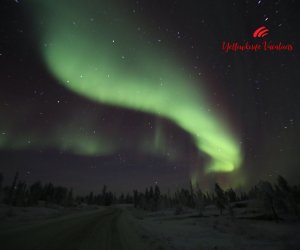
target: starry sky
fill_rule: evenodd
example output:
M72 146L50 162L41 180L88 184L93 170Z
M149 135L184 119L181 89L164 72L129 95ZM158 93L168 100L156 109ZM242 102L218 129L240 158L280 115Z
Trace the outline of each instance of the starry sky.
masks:
M0 79L0 171L10 180L16 170L29 182L36 180L48 181L73 187L79 192L96 191L106 184L115 192L129 191L135 188L143 189L147 186L157 184L166 190L198 183L204 188L208 188L216 181L224 186L245 187L262 179L273 180L279 173L293 182L297 182L300 174L297 145L299 140L299 85L298 80L300 75L297 25L299 21L295 1L183 1L167 0L163 1L129 0L78 1L58 0L47 1L5 0L1 2ZM225 51L221 44L262 44L261 51ZM265 37L253 37L253 31L264 25L269 31ZM290 45L293 50L277 49L279 45ZM264 43L268 44L267 50L262 47Z

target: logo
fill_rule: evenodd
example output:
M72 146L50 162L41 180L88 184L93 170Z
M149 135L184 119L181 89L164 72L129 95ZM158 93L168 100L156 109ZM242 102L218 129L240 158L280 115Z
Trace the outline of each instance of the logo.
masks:
M259 37L257 38L266 37L264 36L268 35L269 29L268 29L264 26L263 26L259 28L254 31L253 36L254 38Z
M275 42L271 40L266 40L265 36L269 35L269 30L266 26L262 26L258 28L252 33L252 37L256 39L259 38L261 42L257 42L245 41L245 40L241 43L237 41L223 41L221 46L222 50L226 53L233 52L291 52L294 50L294 46L292 43L288 43L280 41ZM273 30L272 35L274 32Z

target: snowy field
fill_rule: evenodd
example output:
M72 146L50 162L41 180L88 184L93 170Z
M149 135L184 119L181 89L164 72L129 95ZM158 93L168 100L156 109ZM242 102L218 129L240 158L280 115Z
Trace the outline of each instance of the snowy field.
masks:
M234 208L234 215L230 215L226 210L221 217L219 211L214 205L207 206L200 217L197 210L184 207L178 215L175 209L166 209L156 212L149 212L133 208L132 205L123 205L108 207L89 206L76 208L51 207L53 208L35 207L19 208L4 206L0 206L0 232L8 231L30 225L45 225L40 232L41 238L51 234L41 234L48 231L54 233L56 229L62 230L61 235L64 233L63 228L77 223L80 234L86 233L90 230L95 236L92 242L101 243L102 236L110 235L112 240L117 235L120 240L117 246L125 246L129 249L177 250L226 249L238 250L249 249L300 249L300 241L297 237L300 230L300 222L299 217L288 217L281 214L281 220L277 222L263 218L263 213L248 201L246 206L238 206ZM110 213L108 217L98 216L96 212ZM86 226L83 219L86 213L87 223L94 226ZM89 222L89 218L95 214L96 219ZM111 231L110 227L114 228L118 231ZM91 242L87 236L86 242ZM77 229L72 225L73 230Z
M174 209L166 210L159 212L146 212L134 210L132 213L135 217L142 229L137 233L142 233L142 237L156 240L164 243L165 248L170 249L186 250L215 249L231 249L235 250L252 249L300 249L300 240L298 236L300 229L300 223L299 219L286 217L284 220L278 222L267 220L258 219L261 215L259 211L242 208L235 209L235 217L227 215L219 216L219 212L215 206L210 206L205 209L203 216L199 217L197 211L190 209L185 209L181 215L175 215Z

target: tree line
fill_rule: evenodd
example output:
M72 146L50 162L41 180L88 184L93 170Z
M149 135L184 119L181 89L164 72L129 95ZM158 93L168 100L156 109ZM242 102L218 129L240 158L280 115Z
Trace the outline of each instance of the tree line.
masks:
M131 193L117 195L108 190L105 184L100 193L91 192L87 195L81 196L75 196L72 188L68 188L61 186L56 186L51 183L43 184L39 181L27 186L26 182L19 179L19 174L16 173L11 185L3 187L3 176L0 172L0 202L15 206L34 206L38 205L43 206L56 205L65 206L77 206L83 204L108 206L114 204L133 204L135 208L151 211L156 211L168 208L175 208L175 213L180 215L185 207L188 208L196 209L201 217L208 205L215 205L218 209L221 216L225 211L232 216L236 207L243 206L242 201L251 200L259 201L262 207L269 216L274 219L278 219L280 212L295 214L299 214L298 207L300 200L300 186L290 186L285 178L281 176L277 176L277 182L272 184L267 181L260 181L247 192L237 192L231 188L224 190L215 182L214 191L210 192L201 190L200 184L192 185L188 188L177 189L172 195L168 190L167 194L162 194L158 185L148 187L143 192L135 190Z
M19 179L19 175L18 171L15 175L11 185L3 187L3 176L0 172L0 203L4 203L8 205L17 206L42 206L57 205L67 207L72 206L76 206L81 204L94 205L103 205L108 206L114 203L124 202L128 203L132 202L132 199L129 199L127 195L126 197L121 196L120 199L117 199L116 195L109 191L105 185L104 185L101 193L95 194L92 192L87 195L81 196L79 195L75 196L72 188L68 188L60 185L57 186L51 183L52 182L43 185L40 181L35 182L29 186L25 181Z
M279 213L292 214L296 215L299 214L298 204L300 204L300 186L290 186L285 178L279 175L276 182L272 184L267 181L260 181L247 192L238 192L231 188L223 190L218 183L215 183L213 192L203 191L198 183L194 186L190 185L190 189L178 189L172 196L168 191L168 194L161 194L158 186L147 188L144 193L134 190L133 195L134 207L154 211L167 208L175 208L175 213L180 215L185 207L188 208L197 209L199 216L202 216L207 206L212 205L217 207L221 216L226 211L229 215L234 216L234 209L249 206L244 201L253 200L263 210L266 216L270 219L279 220Z

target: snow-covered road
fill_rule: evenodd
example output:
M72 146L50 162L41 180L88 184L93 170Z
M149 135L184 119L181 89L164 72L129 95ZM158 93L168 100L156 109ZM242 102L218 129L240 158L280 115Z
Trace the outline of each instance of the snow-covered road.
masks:
M75 215L71 215L19 227L13 227L8 230L0 230L0 248L7 250L50 250L61 249L66 250L70 249L74 250L78 249L82 250L99 249L107 250L114 249L118 250L127 249L152 249L139 239L133 227L128 226L124 210L120 208L109 208L105 210L84 212Z

